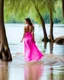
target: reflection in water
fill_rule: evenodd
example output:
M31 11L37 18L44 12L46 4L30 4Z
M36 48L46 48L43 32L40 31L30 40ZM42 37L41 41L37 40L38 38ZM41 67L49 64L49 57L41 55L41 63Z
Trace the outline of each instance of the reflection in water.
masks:
M64 67L62 68L63 67L56 68L50 67L48 76L48 80L64 80Z
M51 55L53 52L53 44L55 43L51 42L49 43L50 45L49 44L50 50ZM47 46L47 42L44 42L44 51L46 51Z
M43 65L40 63L35 63L26 65L25 64L24 71L25 80L40 80L41 75L43 71Z
M47 42L44 42L44 52L47 47Z
M52 55L53 51L53 42L50 42L50 52Z
M64 67L61 66L59 67L54 70L55 74L54 76L54 80L64 80Z
M41 52L43 48L42 45L44 46L44 50L45 54L51 54L49 53L59 55L64 55L64 45L60 45L53 42L46 42L48 43L44 42L43 41L43 45L42 43L38 43L41 44Z
M10 63L8 67L8 63L4 62L0 62L0 80L64 80L64 67L59 66L55 66L57 67L43 65L43 63L41 62L36 62L23 65L19 65L19 63L17 67L15 64L11 64L16 66L10 66Z
M53 68L51 66L50 71L50 80L53 80Z
M6 62L0 62L0 80L8 80L8 63Z

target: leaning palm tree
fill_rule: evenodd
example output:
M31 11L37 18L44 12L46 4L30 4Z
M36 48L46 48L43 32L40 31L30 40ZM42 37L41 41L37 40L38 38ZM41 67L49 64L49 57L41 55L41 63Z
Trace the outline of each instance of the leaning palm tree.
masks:
M4 25L4 0L0 0L0 59L1 59L5 61L11 61L12 59L10 51L8 44L6 33Z

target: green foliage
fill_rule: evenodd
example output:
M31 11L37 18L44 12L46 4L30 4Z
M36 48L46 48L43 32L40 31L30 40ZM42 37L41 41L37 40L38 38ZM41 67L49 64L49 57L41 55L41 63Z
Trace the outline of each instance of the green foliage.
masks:
M49 15L50 9L53 14L54 14L53 17L55 23L60 23L62 21L63 24L64 20L62 18L62 12L61 5L61 1L57 0L39 0L41 1L37 0L3 0L5 1L4 4L4 18L5 22L12 22L17 23L15 22L21 23L25 21L23 20L27 17L31 18L33 22L38 23L40 23L40 19L38 14L35 8L34 3L36 5L40 13L44 18L45 22L48 23L50 22Z
M54 19L54 23L61 23L62 19L62 5L61 1L58 1L56 5L55 3L55 8Z

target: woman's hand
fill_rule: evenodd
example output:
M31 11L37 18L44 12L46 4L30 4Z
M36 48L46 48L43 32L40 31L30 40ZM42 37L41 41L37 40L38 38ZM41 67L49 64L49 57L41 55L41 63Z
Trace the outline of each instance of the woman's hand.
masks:
M35 44L36 42L33 37L32 40Z
M22 39L20 42L22 42L24 40Z
M36 43L35 39L34 42L35 43Z

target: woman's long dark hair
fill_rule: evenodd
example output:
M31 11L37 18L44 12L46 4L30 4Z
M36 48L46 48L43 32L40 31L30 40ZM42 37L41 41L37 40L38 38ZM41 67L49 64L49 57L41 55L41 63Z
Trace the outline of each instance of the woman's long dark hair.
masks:
M32 22L31 22L30 18L25 18L25 19L28 23L29 25L33 26Z

